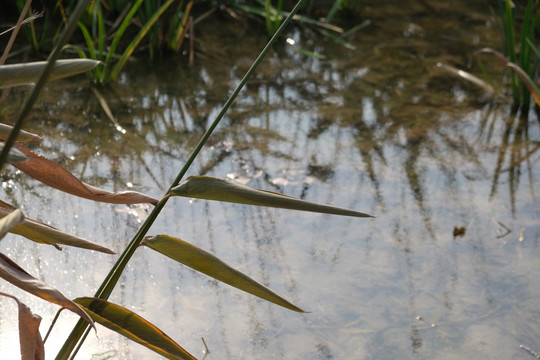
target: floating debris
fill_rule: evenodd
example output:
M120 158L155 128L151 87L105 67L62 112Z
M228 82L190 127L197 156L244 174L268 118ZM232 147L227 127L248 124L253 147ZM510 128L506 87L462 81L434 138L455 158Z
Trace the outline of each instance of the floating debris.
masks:
M453 234L454 237L458 237L456 236L462 237L464 236L466 231L465 227L454 227Z

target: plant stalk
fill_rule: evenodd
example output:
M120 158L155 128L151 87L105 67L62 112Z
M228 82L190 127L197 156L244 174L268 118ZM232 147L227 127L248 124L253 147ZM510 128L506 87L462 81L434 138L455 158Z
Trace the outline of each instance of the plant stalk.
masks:
M168 194L172 188L178 185L183 178L203 147L206 142L220 122L227 111L265 56L305 1L306 0L299 0L293 9L266 45L223 106L221 110L204 134L188 158L186 162L172 183L164 197L160 200L119 258L105 279L96 293L95 297L103 299L108 299L116 285L121 275L137 248L165 205L168 200ZM88 324L80 318L58 354L55 360L66 360L79 342L84 342L85 337L84 333L88 331Z

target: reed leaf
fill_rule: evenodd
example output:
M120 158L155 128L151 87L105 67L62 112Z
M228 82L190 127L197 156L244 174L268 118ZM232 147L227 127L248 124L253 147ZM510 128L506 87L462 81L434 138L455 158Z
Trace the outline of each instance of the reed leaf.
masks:
M49 302L66 308L77 314L89 324L90 324L94 327L93 321L84 310L72 301L66 298L61 292L38 279L35 278L19 266L5 255L0 252L0 277L25 291L41 298Z
M122 55L118 62L114 67L111 72L111 78L116 79L119 73L135 49L154 24L160 17L165 11L175 0L169 0L161 6L153 15L143 27L129 45L125 51Z
M74 298L74 302L83 307L94 321L146 347L168 359L179 360L194 360L195 358L175 342L168 336L158 328L140 316L118 305L99 298L88 297Z
M1 239L14 227L23 223L25 217L21 210L17 209L13 211L8 215L0 219L0 239Z
M171 38L169 47L170 46L174 51L178 52L183 42L184 37L187 29L188 18L189 18L191 14L191 10L195 1L192 0L187 3L185 8L184 13L180 22L174 30L174 34Z
M39 243L52 245L59 249L58 243L60 244L93 250L109 254L114 254L114 251L93 242L63 232L55 228L32 219L28 218L23 218L23 222L8 230L12 233L20 235ZM0 219L10 216L14 212L18 210L7 203L0 201Z
M533 42L529 39L527 39L527 42L530 46L532 50L539 59L540 57L540 45L537 49L534 45Z
M5 65L0 65L0 88L4 88L28 84L34 83L38 80L46 66L48 62L42 61L44 62L35 62L15 64ZM55 80L79 74L90 70L96 67L100 62L100 61L89 59L69 59L65 60L57 60L48 80Z
M21 353L21 360L44 360L45 358L44 342L39 331L39 327L41 322L41 317L33 313L30 308L20 301L14 296L4 293L0 293L1 296L8 297L16 301L18 308L19 337Z
M503 63L514 71L516 78L522 82L522 83L533 97L536 103L540 106L540 91L531 78L519 65L513 62L508 60L503 54L491 48L484 48L475 52L475 54L482 53L488 53L492 54ZM527 101L524 102L527 103Z
M68 171L56 163L44 157L37 155L22 145L16 143L15 148L21 151L28 159L27 161L11 164L26 174L51 187L70 194L95 201L119 204L131 204L144 203L157 204L158 200L154 198L136 191L132 191L112 192L92 186L81 181Z
M373 217L372 215L352 210L310 202L281 194L264 190L253 189L243 185L227 180L203 176L190 176L189 178L177 186L171 189L169 195L220 201L251 205L263 206L288 209L338 215L358 217Z
M449 72L452 74L472 83L487 92L498 96L503 99L507 100L507 97L502 94L496 90L493 86L486 81L468 72L450 65L438 62L436 66Z
M521 81L525 86L533 97L537 105L540 106L540 91L538 88L526 72L518 65L511 62L507 62L506 66L510 67L514 71Z
M341 6L342 0L335 0L333 5L326 17L326 21L327 23L331 23Z
M234 287L273 303L297 312L305 312L263 285L257 282L241 272L233 268L215 256L195 246L180 239L166 235L146 236L141 244L144 245L156 251L193 269Z
M97 59L94 43L93 45L93 39L90 33L86 27L83 23L79 21L78 26L85 40L88 50L89 55L91 59Z
M117 31L116 32L106 57L105 62L106 70L102 74L102 80L106 80L105 79L109 70L107 69L111 66L112 58L115 53L117 47L123 35L131 21L131 20L137 11L141 4L142 4L143 0L139 0L133 4L133 5L122 21Z
M42 140L40 136L32 133L21 130L18 135L17 139L15 140L18 142L39 142ZM9 125L0 123L0 139L7 139L13 129L13 127Z

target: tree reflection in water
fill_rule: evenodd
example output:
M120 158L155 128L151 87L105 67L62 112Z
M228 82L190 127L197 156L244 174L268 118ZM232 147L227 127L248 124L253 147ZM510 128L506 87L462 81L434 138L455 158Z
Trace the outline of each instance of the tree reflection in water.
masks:
M307 199L375 212L377 219L369 223L209 202L174 202L157 224L155 232L175 234L218 255L312 312L306 316L294 316L141 251L113 300L125 304L134 304L143 316L154 320L196 356L203 335L211 351L207 358L431 358L513 358L521 342L534 346L540 336L531 318L536 313L539 231L538 221L538 114L533 111L512 115L507 105L435 67L436 62L466 64L471 53L490 41L497 30L489 26L489 14L472 1L460 6L408 1L365 6L363 15L374 25L348 39L357 49L351 50L296 29L289 34L299 46L312 47L327 59L302 56L291 47L277 49L251 81L190 172L233 178L251 185ZM198 37L204 49L191 69L173 61L151 65L160 70L147 72L148 64L133 64L119 83L100 90L126 134L118 133L103 112L85 80L52 83L28 128L46 138L39 152L61 163L88 183L118 191L130 184L137 190L160 197L179 168L258 49L260 39L234 23L220 22ZM56 226L120 248L138 226L123 212L50 193L18 173L4 173L4 183L13 180L17 187L5 189L7 199L16 204L33 198L29 214L55 222ZM71 251L59 255L36 247L44 259L61 259L61 266L76 273L86 264L90 271L83 287L73 286L73 297L94 292L111 260ZM0 246L10 246L10 254L19 254L18 263L41 268L42 277L61 288L67 280L33 258L24 260L25 244L5 241ZM112 337L109 342L91 344L97 351L115 349L145 356L144 350ZM60 209L71 216L48 218L47 209ZM16 93L3 118L17 111ZM454 226L466 228L464 237L453 237ZM231 26L230 44L218 36ZM513 232L501 238L502 224ZM525 241L516 241L520 231Z

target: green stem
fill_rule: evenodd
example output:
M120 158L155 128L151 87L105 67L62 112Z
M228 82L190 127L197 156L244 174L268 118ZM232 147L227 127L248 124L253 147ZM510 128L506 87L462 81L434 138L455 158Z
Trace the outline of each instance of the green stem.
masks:
M266 45L228 99L215 119L202 137L173 182L166 194L155 207L134 237L128 245L105 279L96 293L95 297L103 299L108 299L116 285L123 271L137 248L163 208L168 200L168 194L173 187L177 186L185 175L202 148L240 92L265 56L297 12L305 0L299 0L296 5ZM75 326L70 335L57 355L56 360L63 360L67 359L79 341L83 342L85 338L84 334L88 328L89 325L81 319Z

